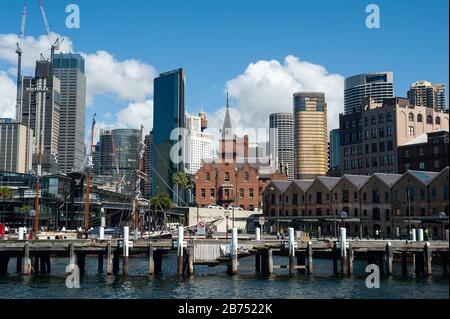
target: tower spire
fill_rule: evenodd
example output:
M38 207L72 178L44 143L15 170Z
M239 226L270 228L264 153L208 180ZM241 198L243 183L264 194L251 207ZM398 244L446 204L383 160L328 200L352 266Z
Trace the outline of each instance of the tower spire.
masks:
M227 102L226 107L229 108L230 108L229 101L229 93L227 90Z

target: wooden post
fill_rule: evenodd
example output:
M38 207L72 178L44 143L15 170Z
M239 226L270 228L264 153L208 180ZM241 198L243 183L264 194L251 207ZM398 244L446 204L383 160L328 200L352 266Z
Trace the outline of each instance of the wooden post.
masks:
M238 235L237 228L233 228L231 234L231 249L230 254L231 252L231 261L230 274L235 275L233 274L237 274L238 270L238 250L237 252L238 246Z
M273 257L273 253L272 249L268 249L267 256L267 273L269 274L273 274Z
M103 259L104 255L102 251L100 254L99 252L98 259L98 273L103 273L103 268L104 268L103 266L104 262L103 264Z
M69 264L73 265L76 264L76 257L74 249L74 245L75 244L71 243L69 245L68 251L69 249Z
M425 246L424 247L425 268L425 272L426 276L431 276L432 274L432 251L430 246L431 246L429 242L426 242Z
M351 242L349 243L348 256L348 274L351 275L353 274L353 266L354 258L353 243Z
M111 275L113 272L113 257L111 245L111 244L110 240L107 244L106 250L107 258L107 264L106 271L107 275Z
M393 258L392 243L390 242L388 242L385 249L385 255L386 265L387 275L391 276L393 273Z
M177 271L178 275L182 275L183 273L183 266L184 242L184 228L183 226L179 226L178 231L178 238L177 261Z
M407 275L408 273L407 255L407 252L403 251L402 254L402 273L403 275Z
M261 271L261 254L258 249L255 254L255 271L257 272Z
M124 228L123 245L123 274L126 275L128 274L129 256L129 227L125 226Z
M31 273L31 264L30 255L29 244L27 241L24 246L24 250L23 267L22 266L23 274L25 275L30 275Z
M346 241L347 243L346 236L346 228L342 228L344 227L340 228L340 246L341 266L341 273L345 275L346 273L347 275L347 256Z
M154 254L153 244L151 241L149 244L149 275L153 275L155 272Z
M308 259L308 269L307 267L308 274L312 274L313 272L313 254L312 243L310 240L307 247Z
M194 247L190 247L188 251L188 266L187 270L188 276L192 276L194 273Z
M289 237L289 271L292 275L295 271L295 241L294 230L293 228L289 228L288 231Z

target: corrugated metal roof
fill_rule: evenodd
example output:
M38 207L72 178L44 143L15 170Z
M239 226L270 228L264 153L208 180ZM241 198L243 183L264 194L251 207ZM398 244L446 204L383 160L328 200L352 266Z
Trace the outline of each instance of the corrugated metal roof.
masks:
M376 177L388 186L391 187L403 176L400 174L392 174L378 173L374 173L376 174L372 175Z

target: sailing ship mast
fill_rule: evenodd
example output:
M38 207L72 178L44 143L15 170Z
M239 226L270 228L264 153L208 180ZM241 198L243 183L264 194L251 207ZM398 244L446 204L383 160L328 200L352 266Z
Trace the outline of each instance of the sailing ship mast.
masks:
M95 120L96 114L94 114L92 123L91 132L90 150L89 152L88 163L86 171L87 180L86 195L85 216L85 231L87 232L89 229L89 223L90 201L90 187L91 175L93 164L93 155L94 133L96 121Z

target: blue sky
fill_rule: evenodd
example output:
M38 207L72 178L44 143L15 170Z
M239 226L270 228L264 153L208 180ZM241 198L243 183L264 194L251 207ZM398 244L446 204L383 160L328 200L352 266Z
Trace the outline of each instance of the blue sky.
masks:
M394 72L396 94L404 97L410 84L418 79L449 84L448 66L448 0L418 0L374 1L346 0L339 1L261 0L166 0L162 1L136 0L121 1L117 0L46 0L45 3L52 29L56 32L71 38L76 50L88 53L104 50L113 55L118 61L135 59L152 66L160 73L174 68L183 67L187 75L187 108L191 111L198 111L202 102L205 111L214 112L225 104L226 83L244 73L249 64L262 60L276 60L282 62L286 56L291 55L326 68L328 72L345 77L365 72L390 70ZM0 34L18 33L23 0L2 1L0 16ZM87 117L91 117L94 110L98 113L117 112L131 101L116 98L114 92L98 95L88 110ZM27 34L37 36L45 33L38 6L38 0L29 1L29 12ZM365 24L365 7L372 2L378 4L381 10L381 29L366 29ZM65 29L65 6L71 3L79 5L81 12L81 29ZM0 56L0 70L6 71L10 66Z

